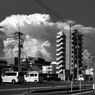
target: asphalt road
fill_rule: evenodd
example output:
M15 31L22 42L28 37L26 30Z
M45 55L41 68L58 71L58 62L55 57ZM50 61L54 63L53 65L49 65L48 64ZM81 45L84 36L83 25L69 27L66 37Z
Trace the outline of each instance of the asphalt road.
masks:
M3 82L0 86L0 95L10 95L22 93L29 92L27 91L38 89L42 89L46 88L46 89L56 86L62 86L66 83L60 82L46 82L42 83L35 83L37 84L33 83L30 83L18 84L4 83ZM67 82L67 84L68 84L68 83Z
M68 93L65 94L65 93L61 91L62 92L57 91L59 92L54 92L42 93L28 93L27 95L94 95L93 91L92 90L90 91L80 92L76 93L72 93L66 94Z
M70 83L66 82L46 82L44 83L38 83L34 84L36 83L31 83L17 84L3 83L0 85L0 95L14 95L22 93L27 93L27 92L41 89L41 90L45 89L58 88L63 88L61 87L67 88L67 83L69 87L70 85ZM34 93L34 94L31 95L38 95ZM42 93L43 94L39 93L40 94L42 95L42 94L45 95ZM48 93L46 94L48 95Z
M30 83L16 84L6 83L2 83L0 86L0 90L5 89L9 89L20 88L24 88L37 87L47 86L51 86L64 85L70 84L71 83L61 82L46 82L42 83Z

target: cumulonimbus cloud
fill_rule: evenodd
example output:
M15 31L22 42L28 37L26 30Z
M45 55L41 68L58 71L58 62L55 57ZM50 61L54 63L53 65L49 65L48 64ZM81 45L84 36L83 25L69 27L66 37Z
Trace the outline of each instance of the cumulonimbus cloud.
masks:
M1 23L0 21L0 26L2 26L2 28L0 28L0 30L6 34L9 37L9 36L17 31L19 31L25 34L23 46L22 53L22 55L26 56L41 57L45 58L47 60L55 60L56 38L56 33L61 30L66 31L64 30L69 30L70 28L66 23L62 22L55 22L57 23L51 22L51 20L50 15L46 14L45 14L35 13L37 14L23 15L18 14L16 15L12 15L8 17L6 17ZM17 52L16 54L18 48L17 47L17 42L14 38L7 38L3 41L4 45L4 49L5 57L12 57L17 56ZM82 25L77 24L72 27L79 29L80 31L81 32L87 34L91 33L92 30L92 34L95 29L91 27L85 27ZM87 47L88 42L85 46ZM11 56L8 56L9 55Z
M33 14L26 16L28 15L21 15L17 14L19 15L13 15L9 17L5 17L7 18L1 22L0 25L1 26L2 26L4 27L0 29L2 31L8 36L12 35L11 34L16 32L17 30L18 32L20 27L20 32L21 32L27 36L25 38L24 36L24 41L23 46L22 55L27 56L38 57L42 57L47 60L51 60L52 58L52 57L48 50L52 47L50 42L49 39L51 40L52 36L51 38L52 35L50 35L53 28L51 27L55 27L55 23L51 22L50 21L50 16L46 14ZM5 54L5 57L11 57L9 58L17 56L18 47L17 45L17 41L13 38L7 38L7 39L3 41L4 45L4 50L3 50ZM47 30L49 29L50 31Z

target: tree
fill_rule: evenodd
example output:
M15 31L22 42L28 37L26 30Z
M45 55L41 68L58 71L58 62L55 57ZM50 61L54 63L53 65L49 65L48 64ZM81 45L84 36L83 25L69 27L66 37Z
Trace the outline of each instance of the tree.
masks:
M85 66L90 68L91 66L91 55L86 49L83 53L83 64L84 68Z
M27 70L31 69L30 62L26 57L26 60L22 63L21 67L22 65L22 71L29 71Z

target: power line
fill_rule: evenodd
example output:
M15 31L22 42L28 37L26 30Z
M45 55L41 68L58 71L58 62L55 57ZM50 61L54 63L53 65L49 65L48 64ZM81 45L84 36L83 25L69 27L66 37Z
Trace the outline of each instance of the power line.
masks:
M39 0L34 0L38 3L50 12L59 19L65 23L70 26L70 23L69 23L62 18L64 17L61 16L56 12L44 3L43 2ZM76 30L74 29L78 30L78 32L88 38L94 42L95 42L95 40L94 40L88 36L83 33L79 32L79 29L77 29L73 27L72 28L72 29Z
M39 0L34 0L38 3L50 12L58 18L67 24L69 25L71 25L62 18L64 17L62 17L57 13L49 7L44 3L43 2Z

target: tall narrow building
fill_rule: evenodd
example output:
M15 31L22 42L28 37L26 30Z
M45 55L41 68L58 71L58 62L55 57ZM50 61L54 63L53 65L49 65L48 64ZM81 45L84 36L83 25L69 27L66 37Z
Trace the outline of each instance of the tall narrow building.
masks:
M56 61L57 61L59 65L58 66L58 73L60 74L64 74L65 76L65 80L70 80L74 78L76 78L79 76L77 75L82 73L80 68L82 67L83 62L83 58L82 54L83 50L82 51L83 47L83 39L81 34L76 30L72 30L70 31L62 31L58 32L56 38L57 38L56 41Z
M57 72L58 74L62 74L65 75L65 65L66 61L65 63L66 59L66 38L65 34L61 31L57 33L56 40L57 38L56 43L56 60L58 64ZM64 77L65 79L65 76Z
M78 78L78 75L81 74L82 74L82 72L81 68L83 64L83 54L82 56L83 50L83 36L84 35L80 34L76 29L72 31L71 36L71 72L70 72L73 76L73 78Z

